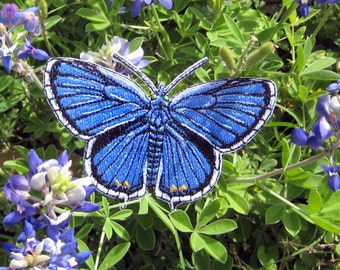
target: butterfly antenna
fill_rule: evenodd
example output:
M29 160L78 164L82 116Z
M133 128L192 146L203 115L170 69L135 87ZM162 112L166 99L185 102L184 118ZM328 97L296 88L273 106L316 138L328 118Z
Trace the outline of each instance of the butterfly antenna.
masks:
M173 89L184 79L189 76L199 68L206 64L208 61L208 59L209 58L205 57L204 58L198 61L184 70L181 74L177 75L173 81L170 84L166 86L164 93L167 94Z
M127 68L134 74L142 80L145 84L152 92L157 93L158 91L158 90L150 79L143 73L142 73L140 69L138 68L131 62L119 54L117 53L113 53L112 56L113 59L116 60L122 64Z

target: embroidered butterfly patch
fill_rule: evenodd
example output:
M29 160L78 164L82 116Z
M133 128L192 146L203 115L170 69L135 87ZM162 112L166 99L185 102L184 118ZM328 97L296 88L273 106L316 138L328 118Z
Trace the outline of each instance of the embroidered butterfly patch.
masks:
M207 62L206 57L179 74L166 88L162 84L157 88L146 75L119 55L112 56L129 69L144 82L151 92L150 96L132 79L114 71L92 63L70 58L53 58L48 61L44 75L44 85L46 98L56 116L69 132L87 142L84 154L84 165L86 174L92 177L98 190L125 202L131 199L143 197L148 189L154 189L156 197L168 202L173 210L179 203L193 201L203 196L213 188L221 173L222 155L236 150L247 144L264 125L271 116L275 106L277 91L276 86L271 80L247 78L219 80L193 85L170 98L168 96L177 84Z

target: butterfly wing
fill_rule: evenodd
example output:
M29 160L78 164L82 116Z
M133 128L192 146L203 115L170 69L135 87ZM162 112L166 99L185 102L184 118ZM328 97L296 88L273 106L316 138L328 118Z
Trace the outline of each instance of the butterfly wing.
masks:
M221 153L214 149L207 140L188 129L180 129L180 123L171 120L166 127L163 143L163 152L161 176L155 187L155 192L156 196L166 201L170 204L171 209L175 208L177 204L184 202L193 201L201 197L212 189L219 177L221 169Z
M84 162L85 170L87 175L91 175L96 181L96 186L98 190L125 202L131 199L144 196L146 191L146 173L147 149L149 137L148 126L140 122L134 122L134 124L128 124L117 127L95 137L89 141L85 149Z
M274 108L276 99L276 87L274 83L268 80L250 79L232 79L211 82L190 87L176 96L169 104L171 118L166 127L163 147L162 174L159 181L156 185L156 195L169 203L174 208L177 204L188 201L192 201L201 197L212 189L219 177L221 169L222 154L228 152L236 150L249 142L268 120Z
M146 116L150 109L150 101L140 86L121 74L92 63L69 58L53 58L47 64L44 76L45 93L48 101L59 121L74 135L87 141L84 153L84 163L86 175L93 177L98 190L125 201L131 198L143 196L146 190L145 176L146 150L148 140L147 123Z
M275 84L269 80L244 78L245 79L235 79L215 81L196 85L189 88L177 95L170 103L171 114L172 118L186 128L191 130L198 135L204 138L216 149L222 153L232 152L247 144L263 126L270 117L275 106L277 92Z
M149 100L140 86L121 74L92 63L70 58L53 58L47 63L44 75L44 87L46 97L56 116L63 125L74 135L82 139L87 140L114 127L142 118L148 113L150 104Z

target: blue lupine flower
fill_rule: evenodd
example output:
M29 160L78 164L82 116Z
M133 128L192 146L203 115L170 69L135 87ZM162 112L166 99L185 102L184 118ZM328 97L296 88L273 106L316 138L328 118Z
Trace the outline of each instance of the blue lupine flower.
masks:
M328 184L330 188L334 191L338 190L340 187L340 180L339 176L340 166L331 166L329 167L323 164L320 164L320 165L325 172L327 173L328 177Z
M340 89L340 80L339 80L335 83L331 83L326 89L331 92L332 91L339 91Z
M99 210L100 206L94 203L85 201L86 199L95 189L90 178L86 177L85 178L73 179L69 169L72 163L68 159L67 152L63 151L58 160L52 159L44 162L38 157L36 153L32 150L29 155L29 161L30 171L27 178L20 175L14 175L10 177L4 187L4 191L7 198L18 207L16 210L8 214L4 219L4 225L13 225L19 223L22 219L30 220L33 225L40 228L44 226L32 217L37 213L37 208L47 206L48 212L44 221L45 226L49 226L56 225L62 228L68 225L69 217L71 213L67 211L58 215L54 212L53 207L56 205L66 205L70 207L72 211L76 211L93 212ZM30 194L30 190L41 191L41 198L34 197Z
M300 128L295 128L292 132L291 137L291 141L297 145L302 146L307 146L308 144L308 140L309 136L307 132L304 130Z
M37 49L32 46L28 38L26 36L25 40L25 44L21 50L18 54L18 57L21 59L26 58L32 56L34 59L42 61L49 59L50 57L46 52L40 49Z
M62 231L57 230L53 231L53 235L49 234L48 237L40 241L36 239L36 233L33 225L26 221L25 221L23 230L17 242L23 244L21 248L9 243L3 243L2 245L5 251L10 255L11 261L9 267L12 269L26 268L33 269L77 269L79 265L85 262L91 254L90 250L77 253L76 249L78 245L74 236L74 229L66 229Z
M300 4L300 5L299 9L301 14L303 17L307 17L309 14L309 5L311 4L311 0L297 0L298 4Z
M318 118L318 120L313 124L312 129L312 131L316 138L322 142L329 138L330 137L332 133L332 129L331 126L324 116L322 116Z
M318 4L325 3L332 4L339 3L340 1L340 0L318 0L317 2Z
M154 0L135 0L133 1L132 2L132 16L138 16L142 8L143 7L151 4L155 2ZM172 1L173 0L159 0L159 1L162 5L168 9L171 9L173 4Z
M11 27L15 25L17 21L17 18L15 17L16 13L20 11L18 6L16 4L12 4L8 3L4 5L0 12L0 22L9 27Z
M39 23L39 19L36 15L39 9L39 7L32 7L22 12L16 12L15 15L15 19L17 24L24 24L24 27L27 32L32 32L38 27Z
M17 43L13 44L10 48L7 47L6 42L5 35L2 35L0 38L1 38L0 42L1 42L0 52L2 64L6 71L9 72L11 71L12 67L12 55L17 45Z

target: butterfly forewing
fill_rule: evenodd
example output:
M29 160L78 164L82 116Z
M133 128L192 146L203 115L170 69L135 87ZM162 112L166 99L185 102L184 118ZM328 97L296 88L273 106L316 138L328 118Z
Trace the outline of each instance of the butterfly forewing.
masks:
M107 130L131 121L144 117L149 111L150 102L141 87L126 77L113 71L91 63L68 58L54 58L47 63L44 77L45 91L47 99L55 114L61 123L73 134L83 139L87 140Z
M248 143L261 128L269 118L275 105L276 95L276 87L270 80L250 79L235 79L215 81L196 85L188 88L176 96L170 103L171 115L174 120L197 134L197 136L202 136L215 148L224 153L234 151Z

